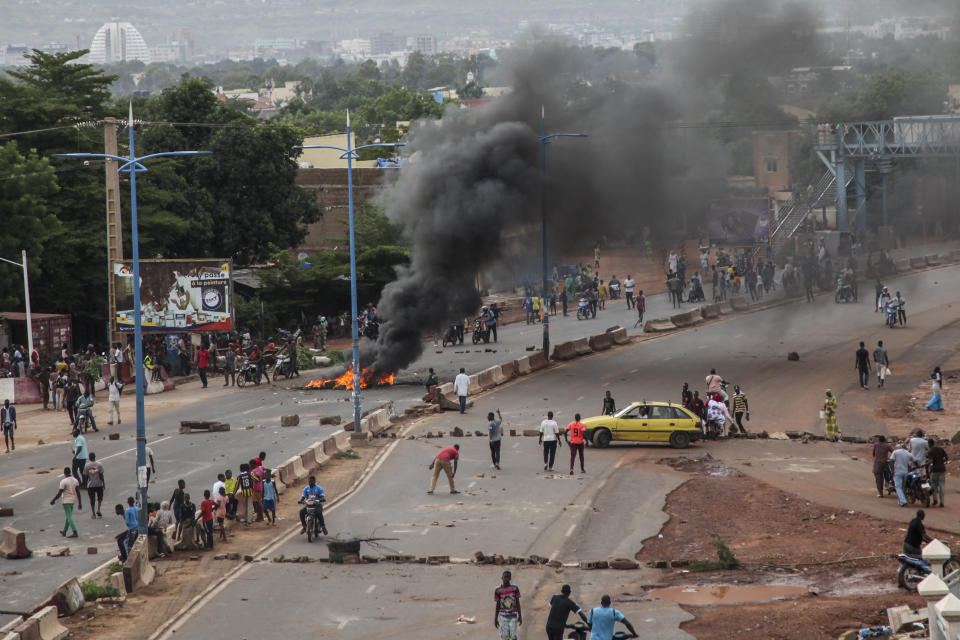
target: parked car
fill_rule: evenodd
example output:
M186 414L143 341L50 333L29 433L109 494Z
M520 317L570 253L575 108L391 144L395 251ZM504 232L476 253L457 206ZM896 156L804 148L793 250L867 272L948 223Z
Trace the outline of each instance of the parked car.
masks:
M592 417L584 420L586 440L599 448L607 447L612 441L667 443L678 448L683 448L702 437L701 422L699 418L682 406L667 402L635 402L615 414Z

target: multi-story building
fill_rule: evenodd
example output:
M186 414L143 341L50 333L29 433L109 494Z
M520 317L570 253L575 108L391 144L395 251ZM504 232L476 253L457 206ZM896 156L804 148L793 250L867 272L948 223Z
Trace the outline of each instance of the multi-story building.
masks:
M103 25L96 33L90 46L89 61L94 64L108 64L133 61L140 61L148 65L152 60L149 49L144 39L134 26L127 22L110 22Z

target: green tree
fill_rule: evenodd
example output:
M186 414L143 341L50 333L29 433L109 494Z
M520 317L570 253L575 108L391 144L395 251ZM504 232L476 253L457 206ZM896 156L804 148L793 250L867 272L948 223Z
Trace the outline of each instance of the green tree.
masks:
M371 80L379 80L381 76L380 69L375 61L369 59L360 64L357 75L361 78Z

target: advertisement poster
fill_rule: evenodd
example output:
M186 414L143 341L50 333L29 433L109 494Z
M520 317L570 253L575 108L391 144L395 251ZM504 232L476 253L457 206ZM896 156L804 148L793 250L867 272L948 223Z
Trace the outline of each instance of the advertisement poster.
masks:
M769 200L765 198L754 198L750 199L735 199L714 201L709 204L707 212L707 227L710 244L718 246L743 247L769 244L770 231L769 222Z
M233 311L232 264L230 260L214 259L190 260L140 260L142 328L144 332L218 332L233 330ZM133 331L134 327L132 262L114 262L113 269L116 297L116 307L114 311L115 326L117 331Z

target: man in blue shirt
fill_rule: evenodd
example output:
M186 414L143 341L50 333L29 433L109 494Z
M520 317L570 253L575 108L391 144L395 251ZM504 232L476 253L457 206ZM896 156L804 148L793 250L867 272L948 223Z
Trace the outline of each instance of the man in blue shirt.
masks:
M327 536L327 531L323 517L322 504L325 498L323 488L316 484L316 480L315 476L309 476L308 485L303 489L301 499L297 502L302 504L309 498L313 498L320 501L316 508L320 527L323 534ZM300 519L302 527L301 534L305 533L306 529L306 517L307 507L305 506L300 511Z
M591 640L612 640L613 636L614 628L616 622L622 622L634 638L638 636L632 625L624 616L620 611L611 607L611 599L609 595L603 595L601 599L601 606L593 608L590 612L587 621L591 631Z
M127 499L128 507L122 512L127 530L124 534L120 534L117 538L118 546L120 550L120 561L125 562L129 550L133 545L138 537L139 517L140 509L135 505L135 500L132 496ZM119 503L116 507L117 514L120 515L122 507Z

